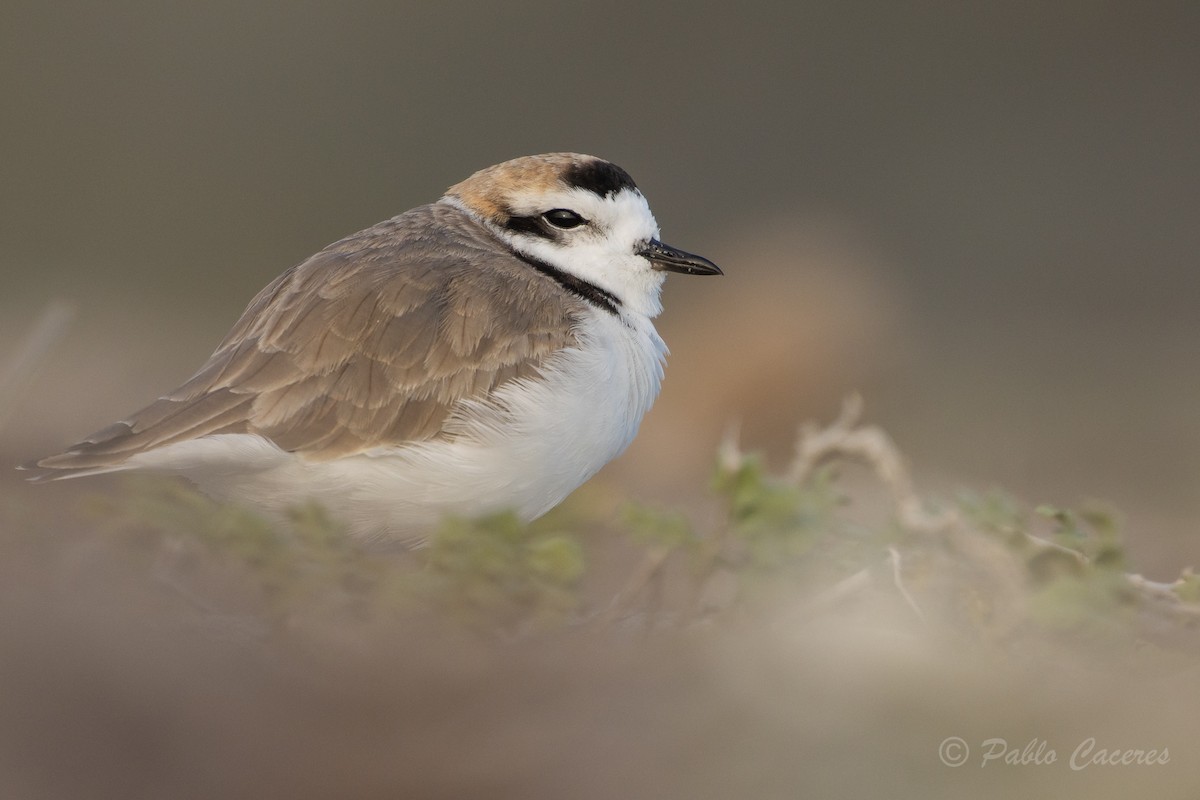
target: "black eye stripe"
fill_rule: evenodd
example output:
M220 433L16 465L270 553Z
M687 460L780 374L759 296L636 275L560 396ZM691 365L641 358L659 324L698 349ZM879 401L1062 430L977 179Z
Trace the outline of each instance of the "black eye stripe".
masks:
M505 228L511 231L523 233L546 239L555 239L555 234L541 217L521 216L509 216L505 223Z
M524 216L512 215L508 216L504 223L504 227L508 230L551 240L557 238L558 231L569 230L587 224L587 220L577 213L568 209L553 209L538 216Z

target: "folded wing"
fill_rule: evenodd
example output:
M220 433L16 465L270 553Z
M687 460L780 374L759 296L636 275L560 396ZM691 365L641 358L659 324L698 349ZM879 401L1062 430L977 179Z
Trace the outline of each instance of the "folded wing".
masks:
M445 205L424 206L344 239L283 274L257 296L206 364L186 383L124 420L98 431L60 455L46 457L28 466L49 470L40 479L119 469L133 455L186 440L222 433L255 433L310 460L327 460L390 445L424 441L453 434L445 426L456 405L467 399L485 399L507 381L535 377L549 355L574 343L580 303L507 252L491 234L460 211Z

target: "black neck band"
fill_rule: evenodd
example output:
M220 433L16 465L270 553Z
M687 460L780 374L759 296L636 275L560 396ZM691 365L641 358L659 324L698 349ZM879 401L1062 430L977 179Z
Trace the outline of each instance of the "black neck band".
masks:
M615 295L589 282L558 269L546 262L514 249L513 254L522 261L541 273L551 278L566 290L614 315L618 315L621 302Z

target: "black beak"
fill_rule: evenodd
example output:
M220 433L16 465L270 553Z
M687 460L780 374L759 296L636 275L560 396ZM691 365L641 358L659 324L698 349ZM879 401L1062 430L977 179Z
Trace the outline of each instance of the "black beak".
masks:
M654 238L637 253L649 260L653 269L657 270L684 273L692 275L719 275L723 274L722 270L710 261L700 256L688 253L665 244Z

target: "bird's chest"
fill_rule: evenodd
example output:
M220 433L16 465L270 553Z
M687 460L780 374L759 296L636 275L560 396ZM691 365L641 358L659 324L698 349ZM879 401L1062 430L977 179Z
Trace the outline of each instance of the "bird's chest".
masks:
M515 386L500 400L508 412L506 424L494 428L495 437L477 453L504 474L504 495L527 517L533 518L559 502L628 446L660 389L666 348L647 318L642 325L629 324L614 315L604 314L585 321L579 330L578 345L559 352L545 364L542 379Z
M547 386L552 389L540 417L547 430L575 449L578 460L599 460L593 471L623 451L636 435L640 422L655 400L661 385L666 347L648 320L641 325L631 325L612 314L594 319L581 332L580 347L572 349L548 375Z

